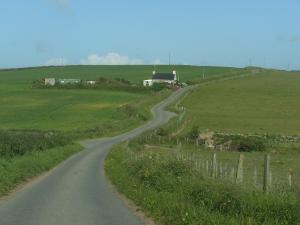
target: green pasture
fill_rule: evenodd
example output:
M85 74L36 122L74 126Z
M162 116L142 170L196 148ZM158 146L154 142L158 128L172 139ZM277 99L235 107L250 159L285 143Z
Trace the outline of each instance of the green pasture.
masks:
M207 129L214 131L220 131L236 133L264 133L273 134L296 135L300 135L300 106L299 102L300 96L300 73L291 73L279 71L265 71L265 72L253 75L246 78L224 81L209 85L200 87L196 89L185 98L182 104L187 110L186 118L189 120L186 130L197 124L202 130Z
M97 126L104 121L108 122L117 119L121 119L123 115L118 109L123 105L137 100L144 96L141 94L136 94L123 92L111 91L77 90L51 90L47 89L43 90L35 90L25 89L27 90L19 91L1 90L1 94L0 103L1 107L0 114L0 127L3 129L25 129L70 130L80 128L85 128Z
M67 66L65 67L47 67L7 70L0 70L0 129L24 129L61 130L66 131L98 127L104 123L109 124L116 121L125 121L126 117L121 111L120 107L126 104L151 101L154 96L147 93L131 93L123 91L113 90L95 90L33 89L31 86L33 81L47 77L64 78L78 78L86 80L95 79L102 77L113 79L114 78L123 78L132 82L139 83L143 80L151 77L153 66ZM177 70L182 80L188 80L201 77L203 70L207 76L212 75L216 75L238 70L232 68L212 67L172 66L159 66L154 69L163 72Z

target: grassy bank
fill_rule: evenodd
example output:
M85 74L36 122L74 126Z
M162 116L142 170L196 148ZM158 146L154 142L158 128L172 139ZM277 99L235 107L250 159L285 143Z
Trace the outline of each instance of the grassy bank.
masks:
M82 150L82 147L78 144L70 144L63 147L56 147L42 151L30 151L22 155L18 155L13 157L0 157L0 196L4 195L8 193L20 184L40 174L49 170L63 161L72 155Z
M188 161L177 160L169 149L166 154L166 149L143 150L131 144L127 145L123 143L123 145L116 146L109 155L106 162L106 171L108 175L120 192L124 194L131 199L148 215L155 218L158 224L182 225L183 224L247 224L251 225L256 224L272 225L287 224L298 224L299 219L298 215L299 203L297 199L296 193L292 192L277 193L265 195L263 192L241 187L229 181L218 182L203 174L196 172Z
M79 144L74 144L72 140L61 132L30 130L0 130L0 196L6 194L20 184L50 169L74 154L83 149Z

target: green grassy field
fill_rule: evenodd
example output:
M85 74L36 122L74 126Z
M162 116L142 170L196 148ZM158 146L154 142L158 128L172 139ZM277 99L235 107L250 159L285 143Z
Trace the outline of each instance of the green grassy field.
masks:
M264 71L263 73L255 74L249 77L219 82L194 89L180 104L186 108L186 113L182 123L178 126L174 123L170 123L169 128L173 132L178 129L177 136L186 136L195 126L199 127L199 131L209 130L215 132L234 134L256 134L261 135L263 134L285 136L290 135L300 136L300 107L299 103L300 93L299 85L300 81L300 73L279 71ZM264 156L267 151L271 156L271 168L274 174L274 184L287 183L287 174L290 169L295 172L296 176L295 182L300 185L299 175L300 167L300 146L299 142L268 143L266 151L243 153L245 156L245 171L247 174L248 180L252 180L253 172L253 168L256 167L261 175ZM234 166L238 159L239 152L221 152L218 153L219 160L228 165ZM200 153L200 158L211 160L211 151L207 150ZM183 148L188 151L198 151L195 145L188 145Z
M300 93L299 85L300 81L300 73L272 72L266 72L246 78L221 82L211 85L203 86L193 91L181 104L187 108L187 116L190 120L186 129L190 129L192 125L197 125L202 129L207 129L215 131L250 133L266 133L275 134L296 135L300 135L300 107L299 103Z
M122 91L94 90L73 90L39 89L32 89L31 86L33 81L46 77L65 78L96 79L100 77L113 78L123 78L133 82L140 82L144 79L151 77L153 66L68 66L66 67L46 67L0 71L0 129L40 129L47 130L51 129L69 131L71 130L93 128L97 127L104 123L108 124L114 121L124 121L126 115L119 110L120 106L141 100L150 99L154 97L146 93L130 93ZM180 66L161 66L156 69L159 71L170 71L174 69L180 74L181 79L186 80L194 79L202 75L203 69L207 76L230 72L237 70L232 68L224 68Z
M104 122L109 122L117 119L121 119L123 115L117 109L124 105L137 100L144 96L140 94L124 93L109 91L102 91L84 90L80 91L76 90L35 90L13 91L9 90L5 91L2 89L0 102L1 106L0 117L1 129L25 129L70 130L82 128L83 129L96 126Z

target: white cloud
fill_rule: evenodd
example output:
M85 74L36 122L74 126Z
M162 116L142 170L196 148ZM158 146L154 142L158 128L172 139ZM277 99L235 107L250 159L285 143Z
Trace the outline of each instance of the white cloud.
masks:
M86 59L81 60L81 64L88 65L137 65L144 64L144 61L141 59L132 59L127 56L118 54L119 53L108 53L108 54L100 56L96 54L89 55Z
M67 59L66 59L62 57L60 58L52 58L48 60L43 64L46 66L63 66L67 64Z

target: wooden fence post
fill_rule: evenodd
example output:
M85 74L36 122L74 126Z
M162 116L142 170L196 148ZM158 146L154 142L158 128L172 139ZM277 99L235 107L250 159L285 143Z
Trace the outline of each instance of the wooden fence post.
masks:
M264 160L264 166L263 183L263 190L266 194L268 192L270 187L269 186L270 169L270 155L266 154L268 155L265 155Z
M257 187L257 169L255 165L253 173L253 183L254 187Z
M223 169L221 161L219 164L219 177L222 178L223 178Z
M226 162L223 167L223 174L224 178L227 178L228 174L228 166Z
M233 181L235 180L235 169L236 168L232 167L230 173L230 175Z
M293 173L292 169L289 169L288 178L288 184L291 189L293 185Z
M236 175L236 183L242 183L243 181L243 166L244 158L243 154L240 154L238 162L237 170Z
M211 167L212 171L210 172L212 172L211 177L215 179L217 176L217 157L216 153L213 153L212 164L212 169Z
M207 175L209 172L209 162L210 161L206 160L206 169Z
M272 178L273 179L272 175L272 171L270 168L269 177L269 189L273 188L272 187L272 180L273 182Z

